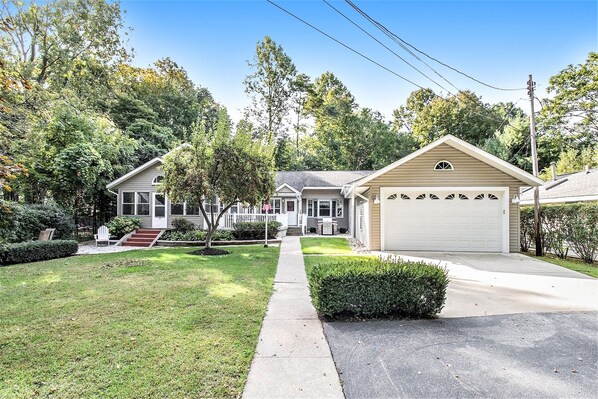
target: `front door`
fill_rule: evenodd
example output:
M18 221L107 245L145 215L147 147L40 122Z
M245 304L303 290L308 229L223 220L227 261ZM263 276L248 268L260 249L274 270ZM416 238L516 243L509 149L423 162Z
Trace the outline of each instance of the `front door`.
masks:
M152 228L156 228L163 229L167 228L166 205L166 199L165 194L161 193L153 193L152 223Z
M297 201L294 199L287 199L286 204L286 209L288 220L288 225L292 226L296 226L298 222L297 205Z

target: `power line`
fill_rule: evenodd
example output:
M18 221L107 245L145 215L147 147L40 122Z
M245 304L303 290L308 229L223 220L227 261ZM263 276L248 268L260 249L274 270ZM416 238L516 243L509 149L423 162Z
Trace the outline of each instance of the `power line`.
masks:
M266 0L266 1L292 17L313 29L332 40L338 44L353 52L372 63L381 68L407 82L421 89L425 89L424 87L408 79L387 67L381 64L330 35L279 5L270 0ZM500 120L487 115L482 114L476 111L471 112L486 119L504 124L504 120ZM466 92L462 91L457 88L461 94L463 94L466 99L473 101ZM444 99L443 97L435 93L432 93L435 98ZM456 95L447 90L450 95L456 98L458 97Z
M425 61L423 60L406 46L389 30L369 16L353 3L349 0L345 1L366 19L380 30L403 49L425 65L430 69L438 76L450 85L456 89L458 93L462 93L465 99L474 103L475 101L471 98L467 92L462 90L450 81ZM487 115L484 115L478 112L473 112L477 115L489 120L500 122L501 126L504 124L504 120L500 120ZM448 94L456 98L458 96L437 83L426 75L424 74L430 80L446 90ZM380 42L368 33L368 35L378 42ZM419 72L423 74L419 69L415 68ZM390 52L395 52L389 49Z
M340 41L328 34L306 21L282 7L270 0L265 0L269 3L280 9L282 11L296 19L315 30L344 47L353 52L364 58L374 64L384 69L390 73L411 84L419 88L423 89L425 88L416 83L406 78L374 60Z
M418 57L411 51L407 50L403 45L407 46L412 49L430 59L484 86L497 90L504 91L515 91L524 90L527 88L503 88L486 83L441 61L416 47L403 39L374 19L362 10L350 0L344 0L359 13L384 32L393 37L400 42L402 47L404 48L434 71L451 85L453 84L443 77L430 66Z
M402 57L379 40L360 26L346 15L342 12L336 8L329 2L327 0L323 0L325 4L326 4L335 11L360 30L378 43L401 60L414 69L422 75L441 88L446 91L450 93L450 91L434 80Z

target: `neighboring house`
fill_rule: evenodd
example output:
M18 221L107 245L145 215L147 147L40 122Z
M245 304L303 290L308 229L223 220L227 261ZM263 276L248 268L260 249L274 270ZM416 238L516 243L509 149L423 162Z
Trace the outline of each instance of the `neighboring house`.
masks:
M555 167L552 164L552 179L544 183L539 189L539 198L541 204L569 203L576 202L587 202L598 201L598 169L591 169L587 167L581 172L572 173L560 175L556 175ZM533 189L527 188L521 192L520 201L520 205L533 205Z
M276 190L271 199L271 212L283 225L300 227L305 232L323 218L332 217L340 228L346 228L352 235L372 250L419 250L444 251L519 252L519 204L517 200L521 187L541 185L542 181L528 173L453 136L448 135L378 171L294 171L276 172ZM197 208L179 204L171 204L165 196L156 190L161 178L162 158L156 158L109 184L108 189L118 196L118 215L140 217L144 227L169 228L174 217L185 217L201 227L202 219ZM221 228L232 228L233 222L241 220L263 220L263 210L239 206L232 208L222 221Z

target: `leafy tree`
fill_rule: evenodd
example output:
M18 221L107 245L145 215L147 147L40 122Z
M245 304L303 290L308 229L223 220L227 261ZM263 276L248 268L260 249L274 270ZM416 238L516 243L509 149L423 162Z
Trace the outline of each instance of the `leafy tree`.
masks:
M212 237L219 225L220 219L234 204L241 203L256 206L273 193L274 188L272 149L260 141L253 140L250 135L238 133L233 136L230 132L220 132L216 134L207 134L203 128L195 125L194 136L191 144L180 147L165 157L163 166L164 174L163 189L173 202L185 202L189 205L198 206L204 219L206 230L206 249L211 248ZM215 210L216 198L223 205Z
M136 104L130 103L130 110L147 114L143 118L170 130L175 137L181 140L185 140L192 124L196 122L202 113L202 106L209 106L213 101L209 101L206 97L206 90L200 91L190 79L185 70L169 58L157 60L151 68L139 68L124 64L120 65L117 72L113 78L112 86L123 92L127 96L142 102ZM119 111L119 105L117 101L115 112ZM146 112L151 109L151 113Z
M413 137L423 146L430 143L448 134L458 137L474 145L481 146L494 132L500 125L500 119L496 117L489 105L482 102L480 98L471 92L463 91L449 98L435 97L430 100L428 96L422 96L428 103L418 104L411 110L415 115L411 125Z
M295 169L299 169L300 155L299 144L301 135L305 135L307 130L307 126L305 122L308 117L306 110L306 105L310 90L312 89L312 85L309 76L302 74L298 74L291 82L291 107L294 117L293 127L295 131L295 156L294 165Z
M598 53L591 51L585 63L576 66L570 65L554 76L550 78L547 90L553 97L545 100L543 108L541 112L543 129L549 133L563 134L573 147L584 146L594 146L598 141Z
M59 205L72 212L77 223L82 215L88 216L109 213L112 204L105 199L112 197L105 191L105 185L132 168L133 153L137 148L135 140L126 138L107 118L91 113L78 113L66 105L55 109L49 123L41 129L41 134L38 142L28 149L30 177L24 183L28 185L29 202L43 202L43 198L48 191ZM104 204L99 210L97 204Z
M28 171L23 165L19 163L15 163L11 158L5 155L0 154L0 190L8 192L13 191L10 185L10 181L16 179L18 175L23 174L26 176L28 175Z
M253 69L253 73L247 76L244 81L245 91L251 98L253 104L248 110L248 116L252 118L256 127L265 134L266 140L273 142L284 133L284 121L289 112L290 107L291 85L296 74L296 69L290 57L284 53L283 48L275 43L270 37L266 36L263 41L257 43L255 55L252 62L248 62L249 66Z
M48 87L55 91L69 90L77 94L78 99L95 103L99 92L107 93L106 83L112 66L129 59L129 55L123 41L126 35L119 4L102 0L52 0L40 3L11 0L2 0L0 15L2 22L3 40L0 40L0 57L5 63L4 67L15 72L20 77L35 88L23 97L30 108L40 106L40 100L48 100L44 93Z
M516 116L507 119L502 128L495 131L493 136L487 139L482 148L486 151L502 159L530 172L532 171L530 139L530 126L529 117L522 112L515 112Z
M557 175L579 172L583 170L585 166L592 168L598 168L598 148L587 147L580 150L574 149L569 149L562 152L555 166ZM542 179L547 181L552 178L551 168L547 166L540 175Z

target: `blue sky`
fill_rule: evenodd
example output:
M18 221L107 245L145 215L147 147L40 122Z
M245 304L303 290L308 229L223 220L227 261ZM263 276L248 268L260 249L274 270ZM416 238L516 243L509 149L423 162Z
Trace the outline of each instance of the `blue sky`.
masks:
M146 66L160 58L168 56L185 68L195 83L208 88L219 102L226 106L235 122L241 117L243 109L249 102L244 92L243 79L250 71L246 61L252 58L257 42L267 35L282 46L300 71L314 78L326 71L331 71L343 81L355 96L359 105L377 110L390 118L392 110L403 104L411 91L418 89L372 64L289 16L265 1L122 1L126 24L133 29L129 42L135 51L134 65ZM570 64L583 63L590 51L598 51L598 9L596 1L378 1L353 0L359 7L399 36L427 53L484 81L501 87L524 87L529 73L533 74L538 86L538 95L544 98L548 78ZM425 87L432 87L438 92L443 91L364 34L320 0L302 1L274 1L278 4L399 74ZM526 91L502 92L486 88L438 65L431 64L460 89L470 89L482 96L485 102L516 101L527 111L529 107L525 100ZM344 1L329 1L404 58L433 78L433 72L405 52L352 10Z

